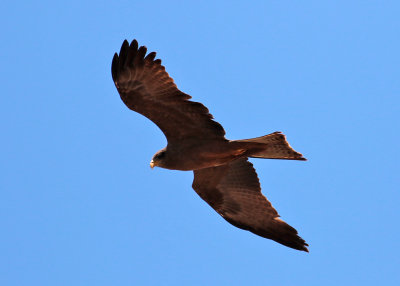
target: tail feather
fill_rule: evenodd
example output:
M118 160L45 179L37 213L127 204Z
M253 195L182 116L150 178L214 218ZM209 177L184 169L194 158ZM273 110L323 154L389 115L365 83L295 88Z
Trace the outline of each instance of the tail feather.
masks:
M254 145L255 149L254 153L250 153L249 157L258 158L276 159L299 160L306 160L301 153L296 152L289 144L286 139L285 135L280 132L275 132L270 134L263 136L255 138L242 140L236 140L236 142L245 142L258 143Z

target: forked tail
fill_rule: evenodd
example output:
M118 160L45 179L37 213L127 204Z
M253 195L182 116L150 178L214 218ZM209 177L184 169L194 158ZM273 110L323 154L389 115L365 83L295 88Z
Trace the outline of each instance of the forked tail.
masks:
M297 160L306 160L301 153L296 152L289 144L286 139L285 135L280 132L276 132L263 136L255 138L242 140L235 140L235 142L244 143L254 143L252 144L248 144L248 151L249 157L258 158L276 159Z

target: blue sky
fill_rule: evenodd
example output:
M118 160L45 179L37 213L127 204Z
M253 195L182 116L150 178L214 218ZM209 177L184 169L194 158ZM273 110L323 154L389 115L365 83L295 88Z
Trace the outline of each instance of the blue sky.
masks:
M399 127L400 5L398 1L251 1L126 1L4 1L0 4L1 106L0 223L0 285L371 285L400 285L399 179ZM123 40L133 38L157 53L180 89L206 105L214 116L224 127L230 139L252 138L276 131L284 132L292 146L308 158L308 162L261 160L253 159L265 194L286 221L295 227L310 246L310 253L298 252L229 225L191 190L192 173L149 168L149 162L154 153L166 145L165 137L152 122L126 108L119 98L111 78L110 67L113 54L118 51Z

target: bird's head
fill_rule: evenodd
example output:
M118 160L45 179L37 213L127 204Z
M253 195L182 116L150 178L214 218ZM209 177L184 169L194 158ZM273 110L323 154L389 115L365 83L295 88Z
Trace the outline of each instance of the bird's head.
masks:
M163 167L165 158L166 156L166 152L165 148L159 151L155 154L150 162L150 167L153 168L156 166L161 167Z

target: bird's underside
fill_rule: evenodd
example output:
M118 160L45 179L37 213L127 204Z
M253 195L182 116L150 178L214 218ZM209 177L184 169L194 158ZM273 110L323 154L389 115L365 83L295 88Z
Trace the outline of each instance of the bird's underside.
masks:
M157 166L169 169L184 170L193 170L194 174L193 188L198 194L205 201L226 220L233 225L298 250L308 251L306 242L297 235L297 231L280 219L278 214L271 204L262 194L256 171L248 160L248 157L259 158L297 160L306 160L301 154L293 150L282 133L278 132L256 138L241 140L228 140L224 137L225 132L222 126L214 120L206 107L200 103L188 100L192 98L178 89L159 59L155 59L155 52L146 55L147 49L143 46L139 47L135 39L131 44L124 40L119 55L115 53L112 64L112 76L121 98L128 108L145 116L154 122L164 133L168 141L167 147L156 153L151 162L151 166Z

